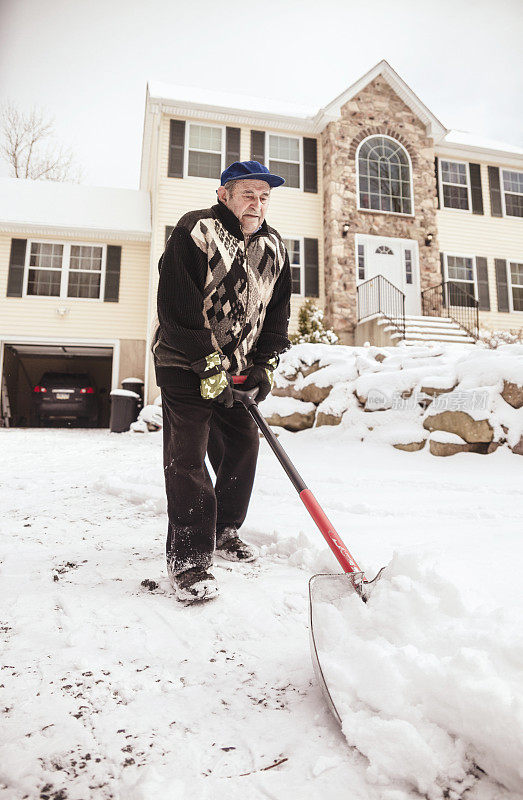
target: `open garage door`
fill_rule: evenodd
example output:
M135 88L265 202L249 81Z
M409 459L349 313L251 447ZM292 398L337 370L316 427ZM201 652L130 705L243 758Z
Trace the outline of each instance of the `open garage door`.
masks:
M4 342L1 386L2 390L2 400L0 410L3 416L3 424L15 427L30 427L39 424L34 390L46 373L55 373L74 375L89 375L96 395L99 411L96 426L101 427L109 427L110 410L109 406L113 364L113 346L26 343ZM78 424L74 419L64 419L56 418L49 422L54 425L65 425Z

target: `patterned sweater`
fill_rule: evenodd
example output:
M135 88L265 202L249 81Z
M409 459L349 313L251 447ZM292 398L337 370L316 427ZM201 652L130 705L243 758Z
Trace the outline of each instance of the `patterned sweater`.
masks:
M219 201L213 208L190 212L182 217L172 232L159 263L159 279L157 303L158 317L152 345L158 387L176 383L179 368L190 370L190 364L217 350L224 354L224 367L232 374L238 374L251 366L255 352L268 355L282 352L290 345L287 335L290 311L291 277L288 256L280 235L264 221L260 229L246 243L237 216Z

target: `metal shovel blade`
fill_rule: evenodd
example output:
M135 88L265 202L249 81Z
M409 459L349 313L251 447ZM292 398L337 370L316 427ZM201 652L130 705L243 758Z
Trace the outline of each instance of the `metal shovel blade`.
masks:
M341 728L342 721L326 681L321 664L320 653L328 650L328 644L322 636L322 632L319 611L319 605L327 603L338 604L348 595L356 593L366 603L374 586L381 576L385 568L382 568L370 583L365 580L363 572L352 573L320 574L313 575L309 581L309 629L311 656L315 675L330 709Z

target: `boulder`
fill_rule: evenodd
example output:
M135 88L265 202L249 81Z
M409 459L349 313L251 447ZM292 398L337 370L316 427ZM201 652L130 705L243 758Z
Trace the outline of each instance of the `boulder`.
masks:
M521 437L517 443L511 448L513 453L518 454L523 456L523 436L521 436Z
M274 385L272 389L272 395L279 397L288 397L296 399L301 399L301 395L296 389L294 383L287 383L283 385Z
M523 407L523 387L515 383L504 380L501 394L505 401L514 408L518 409Z
M332 385L324 386L319 386L311 382L310 383L302 385L299 391L299 399L305 402L311 402L317 405L327 398L333 388Z
M320 361L314 361L311 365L302 364L299 369L304 378L311 374L319 370L320 368Z
M332 425L340 425L343 416L327 413L320 411L317 412L315 426Z
M281 416L275 412L265 418L267 423L271 426L283 427L288 430L296 432L295 431L303 430L312 427L314 423L315 411L311 411L306 413L295 412L287 416Z
M471 445L465 441L459 435L443 431L438 431L429 439L429 448L432 455L444 457L456 454L462 452L470 452Z
M458 435L468 443L485 443L492 442L494 435L493 429L487 419L475 419L466 412L460 411L447 410L442 412L428 415L423 422L423 427L430 431L444 431Z
M429 441L429 448L432 455L444 457L456 454L462 452L469 452L469 445L465 442L461 443L447 442L442 442L431 439Z
M315 404L302 402L291 398L277 397L270 395L260 405L260 410L269 425L283 427L292 431L299 431L313 426L316 412Z
M457 384L455 382L453 385L446 387L438 386L434 386L429 380L426 385L421 385L420 391L433 398L445 393L451 392L455 389ZM432 383L437 383L435 381Z
M421 441L417 441L405 444L401 443L397 444L393 444L394 448L408 452L413 452L421 450L425 446L426 440L424 437Z

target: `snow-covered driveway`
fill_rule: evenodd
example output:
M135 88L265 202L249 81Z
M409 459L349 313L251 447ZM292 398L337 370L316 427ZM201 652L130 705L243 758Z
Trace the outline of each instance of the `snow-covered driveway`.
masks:
M406 785L382 785L369 777L366 759L350 748L329 713L313 677L307 629L307 578L315 571L336 571L336 564L264 442L244 536L262 547L264 557L257 565L235 565L217 560L214 570L222 589L219 599L201 606L180 607L171 595L165 573L163 553L166 524L160 434L111 434L107 431L0 429L1 630L5 640L1 661L0 797L10 800L45 798L52 800L147 800L283 798L362 800L402 800L422 796ZM372 575L396 551L422 554L462 588L465 603L504 607L512 620L522 613L523 595L521 580L523 459L503 449L486 457L468 454L438 460L424 451L411 454L343 439L339 430L325 428L292 434L282 430L280 439L356 557ZM521 796L493 786L484 778L465 797L498 800ZM158 583L157 589L141 585L144 579Z

